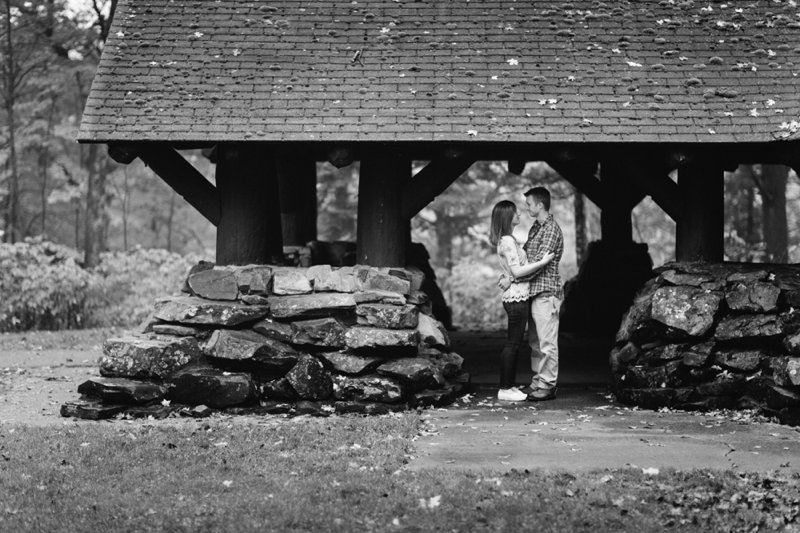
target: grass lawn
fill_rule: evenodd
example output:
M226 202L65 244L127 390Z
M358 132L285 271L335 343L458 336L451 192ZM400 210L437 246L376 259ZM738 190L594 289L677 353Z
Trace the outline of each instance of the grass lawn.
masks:
M560 531L649 531L665 529L708 531L800 530L800 479L701 471L647 475L638 470L603 471L582 475L523 472L474 474L440 470L413 472L402 469L413 453L413 441L420 424L420 416L411 414L368 418L334 417L326 419L216 416L208 419L171 419L163 421L70 422L46 428L0 425L0 531L188 531Z

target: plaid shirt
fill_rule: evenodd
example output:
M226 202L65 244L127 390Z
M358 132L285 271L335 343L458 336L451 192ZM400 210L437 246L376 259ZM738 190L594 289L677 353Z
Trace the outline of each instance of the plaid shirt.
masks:
M554 253L554 258L544 267L531 275L529 279L531 284L530 289L531 296L534 297L543 291L550 291L555 296L563 299L563 291L558 266L564 249L562 232L551 213L542 224L536 219L530 229L527 241L523 247L527 254L529 264L540 260L546 252Z

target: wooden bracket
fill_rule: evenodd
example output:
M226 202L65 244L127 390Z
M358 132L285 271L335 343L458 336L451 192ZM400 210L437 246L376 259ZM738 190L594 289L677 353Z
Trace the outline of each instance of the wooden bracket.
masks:
M431 161L412 178L405 183L402 192L401 215L406 219L410 219L430 203L470 167L474 163L474 159L463 157L452 158L440 157Z
M526 165L526 161L523 159L508 159L508 172L518 175L522 174Z
M160 143L153 144L142 144L138 146L138 157L148 166L164 181L209 221L216 226L220 223L220 199L216 187L210 182L178 152L168 145Z
M639 160L628 159L625 164L627 172L624 173L624 178L631 188L643 195L634 205L638 204L645 195L649 195L652 199L673 221L677 221L679 217L680 195L678 185L668 176L669 170L666 166L659 164L651 165Z
M564 161L557 158L553 158L546 161L558 174L575 187L601 209L606 205L606 192L600 180L596 178L597 168L597 162L587 159L583 159Z

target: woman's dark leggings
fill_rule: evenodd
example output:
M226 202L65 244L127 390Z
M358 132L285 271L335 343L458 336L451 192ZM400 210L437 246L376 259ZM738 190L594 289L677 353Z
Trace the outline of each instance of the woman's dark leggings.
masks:
M530 300L518 302L503 302L503 306L508 316L507 338L501 354L500 385L500 389L505 389L515 386L515 381L517 353L524 339L525 330L530 312Z

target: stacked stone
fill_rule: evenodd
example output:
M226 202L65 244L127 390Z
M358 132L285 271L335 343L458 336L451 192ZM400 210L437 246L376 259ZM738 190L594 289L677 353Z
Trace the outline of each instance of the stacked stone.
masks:
M183 290L189 294L157 300L152 316L138 333L106 340L100 364L100 377L88 380L77 389L85 397L62 406L62 415L101 419L125 412L135 416L164 416L177 406L203 415L211 408L237 412L324 414L335 412L376 414L424 406L436 406L450 404L469 382L469 375L461 372L462 358L449 350L449 339L444 326L431 316L430 299L420 289L423 275L416 269L384 269L362 266L335 268L325 264L306 268L261 266L218 266L203 262L191 270Z
M616 395L623 402L649 408L671 407L700 410L727 408L758 409L767 414L778 416L785 423L800 425L800 267L787 265L671 263L656 270L657 276L643 286L623 320L616 338L617 344L609 356Z

